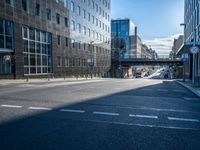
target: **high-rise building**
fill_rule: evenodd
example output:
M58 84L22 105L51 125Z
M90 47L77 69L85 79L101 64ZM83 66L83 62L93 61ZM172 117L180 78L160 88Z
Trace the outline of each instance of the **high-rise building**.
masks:
M110 17L111 13L111 0L68 0L67 5L70 12L70 32L71 44L75 46L72 50L72 56L75 58L84 58L87 64L88 62L91 68L88 71L92 71L94 75L100 74L102 75L106 75L110 69L111 61L111 26L111 21ZM79 71L82 72L86 72L88 68L80 68Z
M101 75L106 74L110 68L111 55L110 44L110 0L47 0L43 1L37 0L1 0L0 5L0 78L14 78L35 77L50 76L48 75L57 76L87 76L88 74Z
M195 81L200 84L200 53L195 54L195 58L193 62L193 55L190 50L193 45L194 45L193 43L200 48L200 19L199 21L200 15L200 11L199 9L200 5L200 1L198 0L185 0L184 19L184 46L183 46L178 50L177 55L186 54L188 54L183 56L188 56L187 62L185 62L185 66L186 78L192 79L192 78L194 74ZM195 70L193 70L193 65L194 67L195 65ZM193 64L194 62L194 65Z
M111 29L112 47L112 59L117 59L120 57L118 56L125 58L137 58L138 52L137 47L139 42L137 41L141 41L139 37L137 35L137 28L134 24L130 19L118 19L116 20L112 20L111 23ZM122 55L124 56L119 56Z

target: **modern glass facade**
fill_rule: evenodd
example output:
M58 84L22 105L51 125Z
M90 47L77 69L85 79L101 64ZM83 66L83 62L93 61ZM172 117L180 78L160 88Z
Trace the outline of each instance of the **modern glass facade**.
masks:
M132 22L128 19L121 19L117 20L112 20L111 26L112 28L111 30L112 40L114 44L111 45L113 45L112 50L115 53L113 57L118 57L116 56L120 54L116 54L119 53L120 46L118 41L120 40L122 42L123 46L123 56L124 58L128 58L132 57L132 55L133 51L137 51L134 48L133 44L134 44L132 39L134 39L130 37L133 36L137 36L137 31L136 27L133 22ZM116 41L118 42L115 42Z
M51 73L52 71L52 62L51 64L52 56L52 37L51 33L45 32L34 28L26 27L28 26L23 26L23 43L24 63L24 74L27 75L40 74L44 74Z
M111 26L110 17L110 12L111 14L110 5L111 0L66 0L67 2L68 9L70 10L70 34L71 42L74 46L74 50L78 50L77 54L82 53L84 58L87 62L91 60L94 66L94 72L106 72L109 70L111 63L111 44L110 39L111 41L111 37L110 24Z

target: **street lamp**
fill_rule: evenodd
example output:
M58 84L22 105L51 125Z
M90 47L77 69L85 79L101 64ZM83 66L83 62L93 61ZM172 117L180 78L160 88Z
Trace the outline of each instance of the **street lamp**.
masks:
M183 50L185 54L185 38L186 24L184 23L182 23L179 25L184 27L184 31L183 42L183 46L184 50ZM186 60L183 60L183 73L184 71L183 78L183 82L185 82L185 77L186 79L185 75L186 77ZM185 59L185 58L184 57L184 59Z
M90 67L91 80L93 78L92 73L94 63L93 56L93 52L92 48L94 41L91 41L89 47L90 53L90 57L87 61L87 62Z

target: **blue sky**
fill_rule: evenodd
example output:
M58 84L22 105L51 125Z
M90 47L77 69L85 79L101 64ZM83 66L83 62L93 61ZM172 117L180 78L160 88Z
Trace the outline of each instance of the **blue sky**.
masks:
M166 50L170 48L172 43L168 41L170 38L173 42L173 38L177 37L177 35L183 32L183 28L179 26L181 25L179 24L183 22L184 14L184 0L112 0L112 19L123 18L127 17L131 19L138 27L139 36L140 35L144 42L146 42L154 48L157 48L157 51L160 51L167 54L168 56L168 52L166 52ZM158 42L160 38L162 43L158 44L160 45L164 45L169 46L164 48L164 47L159 50L159 48L158 47L154 47L154 43L151 43L151 41ZM169 43L165 43L165 38L168 42ZM164 51L165 48L165 52Z

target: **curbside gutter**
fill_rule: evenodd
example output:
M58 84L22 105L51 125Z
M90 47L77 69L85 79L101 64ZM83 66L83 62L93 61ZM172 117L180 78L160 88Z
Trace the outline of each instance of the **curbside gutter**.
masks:
M196 90L192 87L181 82L177 80L175 80L176 82L186 88L197 96L200 97L200 90Z

